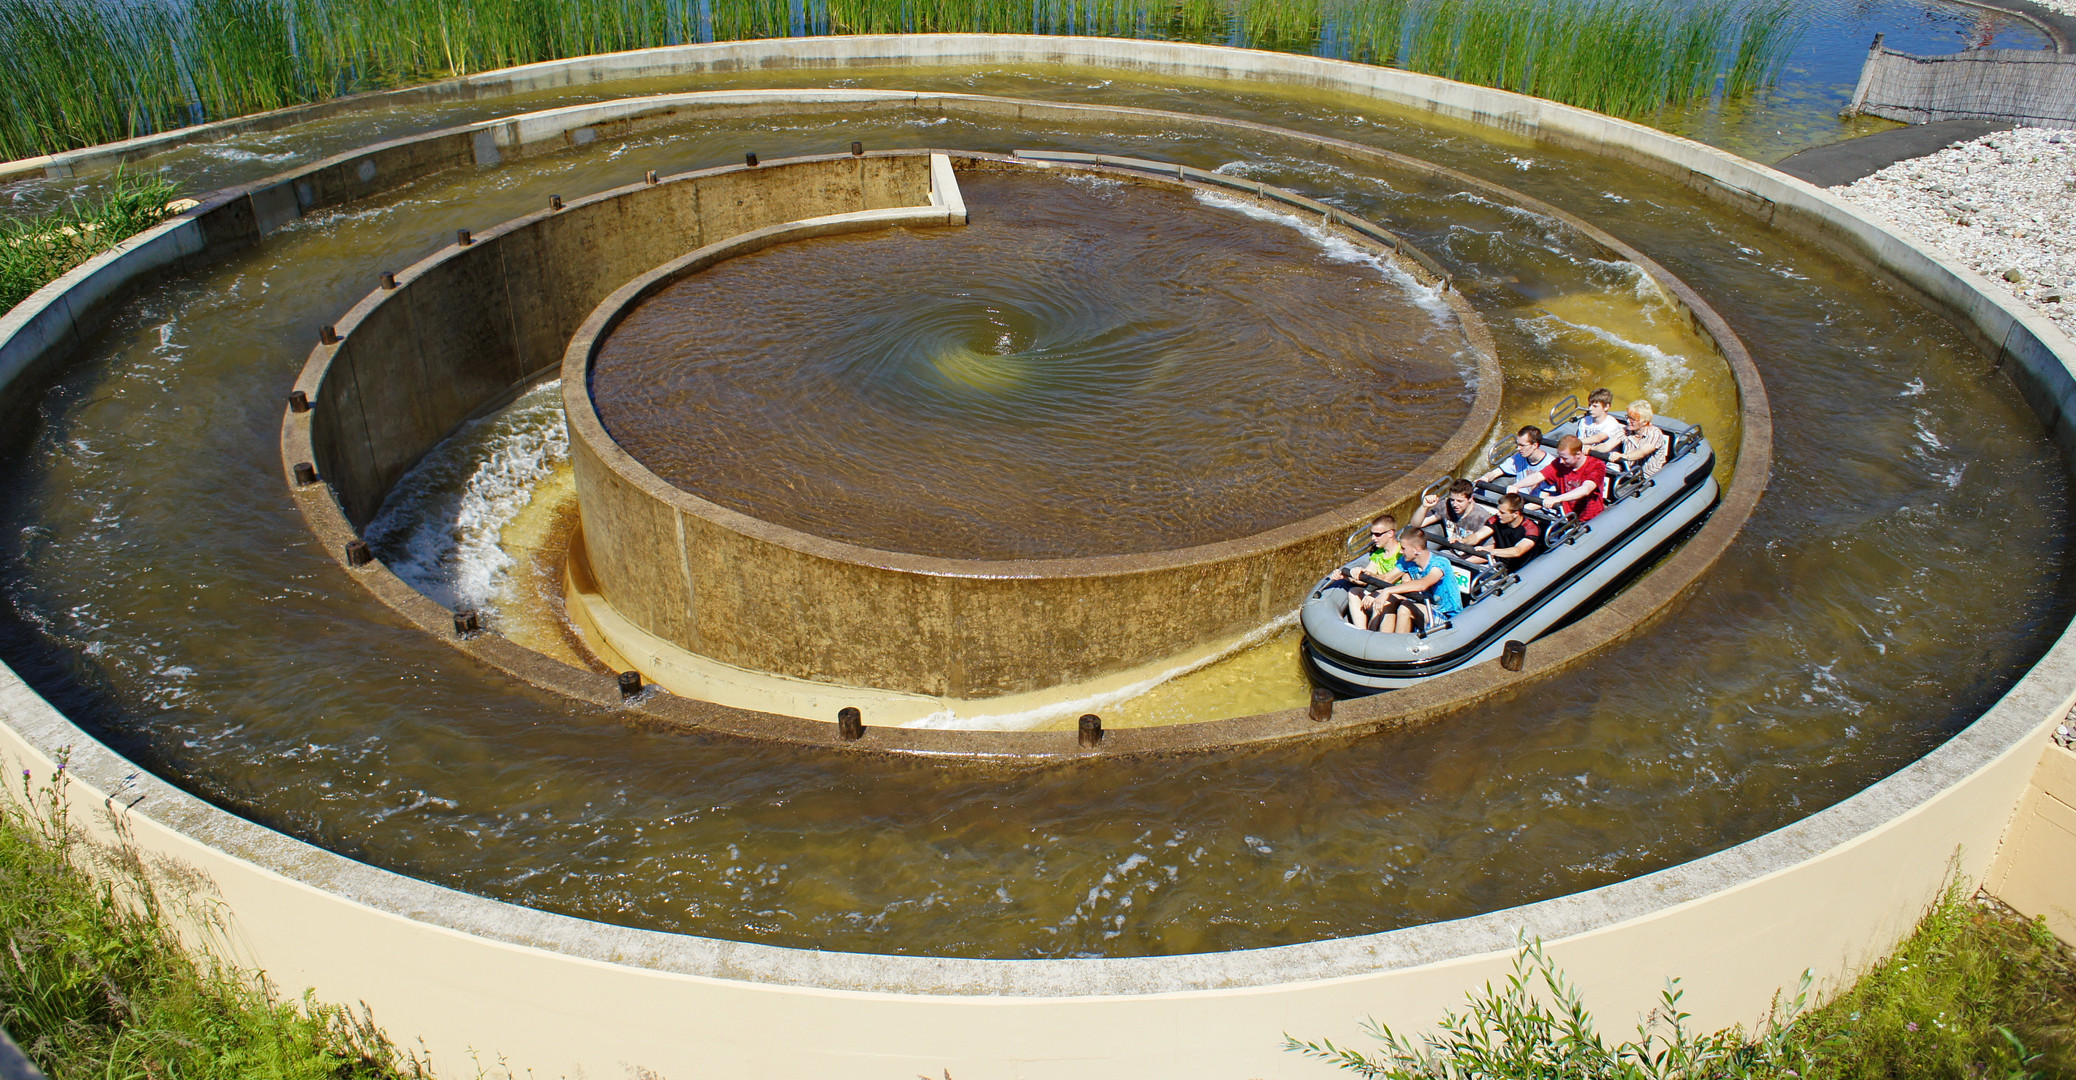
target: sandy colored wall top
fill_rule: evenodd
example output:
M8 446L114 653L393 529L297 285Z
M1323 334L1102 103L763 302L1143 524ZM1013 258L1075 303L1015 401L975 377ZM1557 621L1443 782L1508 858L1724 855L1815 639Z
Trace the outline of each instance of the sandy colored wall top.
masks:
M45 777L61 748L71 747L76 805L92 809L119 786L140 847L205 870L235 921L240 958L265 969L284 990L366 1003L402 1044L422 1035L443 1074L465 1076L500 1058L537 1075L609 1075L641 1068L672 1077L738 1072L784 1077L880 1077L949 1071L961 1077L1319 1076L1321 1068L1277 1051L1282 1031L1361 1042L1355 1023L1365 1013L1398 1027L1426 1023L1463 992L1497 976L1518 931L1542 935L1611 1028L1648 1007L1667 975L1685 975L1697 1026L1751 1021L1807 967L1829 984L1888 947L1943 884L1956 849L1962 872L1979 876L2076 684L2076 642L2064 635L2001 701L1952 739L1896 774L1793 825L1691 863L1607 887L1465 920L1330 942L1197 957L1051 961L987 961L816 953L656 934L573 920L447 891L304 845L185 795L104 748L8 672L0 672L0 746ZM1955 314L2022 384L2060 438L2076 429L2068 340L1952 262L1892 235L1816 189L1746 161L1631 124L1501 93L1330 61L1157 43L1101 42L1101 58L1074 40L921 38L921 55L986 55L998 63L1105 62L1182 75L1345 89L1585 146L1674 175L1862 258ZM66 342L67 320L141 275L237 238L237 219L256 210L247 193L229 196L98 258L0 321L0 395L34 394L34 379L13 378ZM841 65L868 43L888 55L894 38L717 48L714 61ZM608 78L625 60L555 64L554 77Z

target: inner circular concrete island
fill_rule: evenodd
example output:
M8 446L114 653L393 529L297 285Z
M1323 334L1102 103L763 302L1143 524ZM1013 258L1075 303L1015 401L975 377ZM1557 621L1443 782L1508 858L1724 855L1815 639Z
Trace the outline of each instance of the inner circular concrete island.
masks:
M845 694L879 721L903 722L990 697L997 715L1084 699L1245 638L1331 564L1353 521L1400 503L1435 472L1455 472L1488 437L1503 382L1483 322L1440 278L1374 225L1300 212L1294 195L1055 161L937 154L929 204L964 208L919 226L885 214L780 225L678 258L615 291L575 335L563 372L583 526L574 587L587 627L606 648L664 687L703 698L765 686L784 710L834 722ZM867 172L920 170L932 154L859 157Z

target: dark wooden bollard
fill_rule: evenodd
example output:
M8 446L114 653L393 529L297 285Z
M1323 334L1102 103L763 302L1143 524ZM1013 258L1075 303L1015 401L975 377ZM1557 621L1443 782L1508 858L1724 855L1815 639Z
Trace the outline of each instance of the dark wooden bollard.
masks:
M1521 671L1525 662L1526 643L1516 640L1509 640L1504 644L1501 660L1502 669L1512 672Z
M338 344L340 339L333 325L327 324L321 327L319 336L321 344L329 346Z
M1084 714L1079 718L1078 733L1079 745L1086 748L1096 747L1103 739L1103 729L1100 716L1096 714Z
M458 229L456 233L456 243L461 246L469 246L474 242L470 230L466 229Z
M659 173L655 170L648 170L645 175L645 182L650 185L654 185L659 183Z
M864 731L861 711L856 707L843 707L838 714L838 731L840 738L846 741L854 741L862 738Z
M313 484L317 481L317 474L313 464L309 462L297 462L293 469L295 483L299 486L307 486Z
M753 168L758 166L759 162L758 155L752 151L745 154L745 165Z
M551 211L559 211L563 209L563 198L559 195L551 195L549 198L549 204Z
M288 401L291 412L298 413L307 413L311 407L307 394L301 390L294 390L289 396Z
M1312 721L1323 722L1331 719L1335 701L1333 692L1323 687L1315 687L1312 692L1309 714Z
M345 554L348 565L355 568L366 566L373 561L372 551L364 540L356 539L346 543L344 547Z
M639 672L630 670L618 673L618 683L623 699L631 698L639 695L643 688L643 678Z
M453 614L454 629L457 636L465 637L480 630L479 614L475 610L458 611Z
M393 290L397 288L397 282L394 273L386 271L380 275L380 287L385 290Z
M851 154L854 156L863 156L864 150L861 142L854 140L851 144Z

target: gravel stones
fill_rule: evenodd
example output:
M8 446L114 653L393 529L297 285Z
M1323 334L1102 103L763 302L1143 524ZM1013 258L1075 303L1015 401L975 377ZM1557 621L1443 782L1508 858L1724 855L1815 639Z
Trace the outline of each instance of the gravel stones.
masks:
M2076 334L2076 220L2076 132L2039 128L2022 128L1996 133L1919 158L1903 161L1832 192L1905 235L1948 253L2055 321L2065 333Z

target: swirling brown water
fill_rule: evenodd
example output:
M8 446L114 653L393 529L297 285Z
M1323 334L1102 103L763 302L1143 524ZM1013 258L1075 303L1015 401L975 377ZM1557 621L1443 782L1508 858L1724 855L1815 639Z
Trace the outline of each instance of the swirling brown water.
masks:
M1354 102L1082 79L888 72L885 82L952 89L1001 89L1242 116L1383 145L1514 185L1592 219L1667 264L1715 303L1751 346L1775 405L1777 466L1767 496L1738 544L1671 622L1582 670L1429 729L1361 740L1159 761L1109 762L1018 772L833 757L626 728L483 670L401 625L314 547L283 490L275 448L281 400L320 324L459 227L485 227L565 196L633 181L643 169L691 167L847 145L1058 146L1227 166L1340 204L1406 234L1448 264L1492 325L1522 413L1589 376L1537 342L1548 301L1617 284L1537 223L1267 140L1208 139L1185 131L975 126L933 117L701 126L491 171L453 173L274 238L239 262L145 290L46 400L47 427L9 457L0 498L4 658L70 714L152 768L260 821L368 861L480 893L608 921L789 945L988 956L1122 955L1249 947L1390 928L1552 896L1690 859L1791 821L1856 791L1941 742L2005 689L2069 618L2066 472L2024 402L1954 328L1841 262L1663 179L1533 146L1501 145ZM356 121L241 146L307 157L367 140ZM422 110L379 118L389 131L438 122Z
M725 261L646 298L601 344L590 381L599 416L614 440L669 483L751 516L866 547L954 558L1058 557L1152 551L1241 538L1336 507L1405 475L1452 436L1468 410L1470 355L1451 313L1417 282L1343 242L1332 252L1297 229L1165 188L1034 171L963 173L970 224L962 228L902 229L789 243Z

